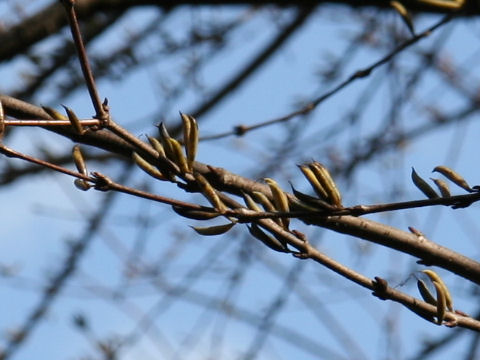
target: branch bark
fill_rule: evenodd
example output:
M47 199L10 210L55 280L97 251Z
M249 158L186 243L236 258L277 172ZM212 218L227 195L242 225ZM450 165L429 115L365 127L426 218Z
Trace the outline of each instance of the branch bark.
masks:
M331 230L367 240L411 255L420 259L422 263L429 266L434 265L441 267L480 285L480 263L424 238L368 219L351 216L321 216L319 217L305 217L300 219L307 224L311 224L331 229ZM220 191L224 191L231 194L240 195L244 192L249 193L256 191L263 193L272 199L271 191L267 185L252 180L232 173L224 169L210 166L196 161L194 167L196 171L206 177L213 187ZM74 141L98 147L130 158L133 150L132 145L107 130L88 131L81 137L68 127L47 127L46 129L70 138ZM30 119L39 118L48 119L49 115L42 109L33 105L4 95L0 96L6 115ZM242 206L232 202L233 207ZM293 195L289 195L291 200L295 199ZM151 158L150 154L144 155Z

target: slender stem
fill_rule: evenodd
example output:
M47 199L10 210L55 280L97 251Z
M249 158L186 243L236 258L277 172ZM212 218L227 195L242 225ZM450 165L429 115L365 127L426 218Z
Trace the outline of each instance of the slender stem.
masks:
M226 211L226 215L232 216L242 220L255 220L267 218L280 218L284 217L293 218L309 218L313 219L321 217L342 216L350 215L353 216L360 216L375 213L400 210L439 205L450 206L456 206L461 207L462 205L466 206L472 203L480 200L480 191L475 193L453 196L446 198L441 198L418 200L385 204L371 205L358 205L350 207L340 208L338 210L332 209L304 210L294 210L287 212L278 211L252 212L239 211L236 209Z
M1 139L3 134L5 130L5 117L4 112L3 105L0 99L0 139Z
M408 201L402 202L384 204L366 205L362 205L346 208L338 212L338 215L352 215L356 216L381 212L394 211L396 210L409 209L438 205L453 206L454 208L458 207L467 207L472 203L480 200L480 192L475 192L475 193L430 199Z
M171 198L165 197L125 186L117 183L113 181L108 177L102 174L97 172L93 172L93 181L95 183L99 190L106 191L110 190L120 192L131 195L162 203L168 204L174 206L181 207L185 209L198 210L215 210L212 208L207 208L203 206L178 200Z
M428 320L433 322L433 317L437 315L437 307L402 292L389 286L386 280L377 277L373 280L331 258L314 247L307 241L300 239L296 236L286 231L273 221L264 219L259 221L260 224L274 233L281 234L283 239L287 240L289 244L297 249L302 253L300 257L310 259L328 268L343 277L369 290L373 290L373 294L383 300L391 300L402 304L415 313ZM480 331L480 321L468 316L462 316L451 312L447 312L444 319L454 326Z
M70 126L73 124L68 120L52 120L34 119L22 120L12 119L8 119L3 122L5 126ZM99 119L79 119L81 126L97 126L101 124Z
M28 162L37 164L39 165L53 170L59 172L81 179L88 181L91 181L91 178L86 175L68 169L58 165L21 153L10 148L1 143L0 144L0 153L2 153L9 157L19 158Z
M93 177L88 176L51 163L16 151L0 143L0 153L2 153L9 157L17 158L46 167L55 171L59 172L94 183L101 190L112 190L163 203L188 209L197 210L214 210L200 205L181 201L174 199L153 194L118 184L110 179L106 176L97 172L93 172Z
M100 99L97 89L84 44L74 6L75 0L60 0L65 7L75 45L84 77L90 96L91 100L96 112L95 117L102 121L104 124L108 122L108 114Z

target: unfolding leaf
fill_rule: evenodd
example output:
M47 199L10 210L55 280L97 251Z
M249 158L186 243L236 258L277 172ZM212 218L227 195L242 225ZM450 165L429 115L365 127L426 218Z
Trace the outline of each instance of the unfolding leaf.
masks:
M183 123L184 133L184 141L187 158L187 161L190 172L193 170L193 163L195 159L197 151L198 143L198 125L196 120L192 116L185 114L181 113Z
M268 185L272 193L273 198L276 211L286 212L290 211L289 210L289 206L288 199L286 195L277 183L276 181L270 178L265 178L265 181ZM288 229L290 219L286 217L281 219L282 225L285 229Z
M171 144L169 141L171 138L166 127L165 126L163 122L161 122L158 126L160 138L167 158L174 162L175 162L176 156Z
M74 180L74 185L79 189L83 191L86 191L90 189L91 185L86 181L82 179L78 179L78 178Z
M321 200L320 199L301 192L297 190L291 185L292 192L299 201L297 204L302 207L308 210L314 211L319 209L332 210L336 210L336 208L325 201Z
M79 119L72 109L69 108L63 105L62 105L66 111L68 116L68 118L72 126L77 133L77 134L82 135L85 133L85 130L81 124L80 120Z
M89 174L88 173L85 161L79 145L75 145L73 148L72 153L74 161L75 164L77 169L81 174L85 175Z
M411 33L413 35L415 35L414 27L412 19L410 14L403 4L397 1L391 1L390 4L396 11L401 17L404 22Z
M220 213L224 213L227 209L226 205L222 202L218 195L216 191L211 185L205 177L199 173L194 173L194 176L198 186L199 186L202 193L207 199Z
M187 209L183 207L173 205L172 208L176 213L184 217L196 220L207 220L212 219L219 216L219 214L215 212L198 210Z
M68 120L68 118L56 110L52 108L45 106L41 106L44 111L52 118L55 120Z
M262 212L262 210L258 205L252 198L251 196L246 193L242 193L245 203L249 209L254 211L261 212Z
M211 236L220 235L225 233L229 231L235 224L236 223L227 223L229 224L215 226L205 227L195 227L191 226L198 234L206 236Z
M144 171L153 177L154 177L160 180L167 180L167 178L156 168L146 160L140 156L140 155L135 152L132 153L132 158L139 167Z
M418 280L417 282L417 286L420 293L425 302L435 306L437 305L437 302L435 298L431 293L423 280Z
M274 212L275 210L275 208L273 204L268 198L268 197L263 194L264 193L254 191L252 194L255 198L256 201L261 204L265 210L266 211L270 212Z
M453 170L445 166L438 166L434 168L432 172L439 172L455 184L469 192L474 192L474 191L468 184L463 177Z
M451 196L448 184L444 181L440 179L432 178L431 177L432 182L433 180L435 184L440 191L441 194L443 198L447 198Z
M273 204L264 193L254 191L252 194L256 201L262 205L266 212L275 212L276 210L275 206ZM271 220L275 221L278 225L283 226L281 220L278 218L276 218Z
M412 166L412 171L411 176L412 180L416 187L430 199L436 198L440 197L438 195L432 187L416 173L415 169Z
M325 200L327 200L328 196L325 190L322 186L313 172L308 166L304 165L298 165L298 166L307 180L308 180L316 194L318 195L320 199Z
M5 116L2 101L1 103L1 99L0 102L0 141L2 137L5 130Z
M153 148L158 152L160 157L166 157L163 145L162 146L161 142L157 139L153 137L149 136L147 138Z
M444 287L436 281L432 281L436 289L437 299L436 298L437 306L437 323L440 324L443 322L445 316L446 308L446 295L444 291Z
M447 308L451 311L453 311L453 301L452 297L448 288L442 279L435 271L431 270L423 270L422 272L426 274L431 280L433 282L435 282L439 284L443 289L444 295L445 293L446 304Z
M342 205L341 196L340 192L337 187L327 168L322 164L315 161L308 166L312 171L327 194L327 201L331 204L341 208Z
M267 234L262 230L260 228L257 224L253 223L252 222L251 226L247 226L251 234L267 246L272 249L279 252L289 252L288 247L287 249L286 244L271 236Z
M186 159L183 154L182 146L181 145L176 139L172 138L168 138L167 141L169 142L171 150L173 151L173 157L169 160L172 160L180 169L180 170L183 174L189 172L189 170Z

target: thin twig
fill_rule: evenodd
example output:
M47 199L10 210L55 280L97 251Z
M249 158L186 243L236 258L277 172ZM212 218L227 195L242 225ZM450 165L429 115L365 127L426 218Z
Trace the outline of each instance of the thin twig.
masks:
M316 217L308 216L300 218L306 224L324 227L339 233L343 233L375 243L413 256L420 259L420 263L430 266L434 265L445 269L475 283L480 285L480 263L474 260L436 243L423 236L403 231L394 227L368 219L345 215L347 216L320 216ZM285 230L270 219L263 219L256 221L270 231L280 236L301 252L309 255L308 244L299 239L293 234ZM234 200L228 197L222 197L222 201L229 206L244 214L254 214L255 211L244 208ZM360 279L349 279L362 285L364 281Z
M181 201L171 198L161 196L122 185L117 183L113 181L108 177L98 172L92 172L93 177L93 181L95 182L97 189L104 191L108 191L110 190L120 192L131 195L166 204L192 210L199 210L207 212L216 213L215 209L191 203Z
M273 212L269 211L259 212L246 212L244 208L240 209L227 210L225 215L232 216L243 221L249 221L267 218L280 218L284 217L293 218L310 218L351 215L352 216L360 216L375 213L408 209L439 205L450 206L465 207L475 202L480 200L480 191L474 193L454 196L446 198L441 198L418 200L385 204L365 205L357 205L350 207L340 208L336 209L332 207L327 209L309 210L293 210L288 212L278 211ZM297 204L298 200L291 205L302 208ZM291 199L294 195L289 195Z
M96 116L95 117L101 120L104 125L107 125L109 116L105 108L100 99L90 65L80 30L74 6L75 0L60 0L64 6L66 11L75 45L82 70L90 96L91 100L96 112Z
M262 220L259 222L264 227L275 233L281 233L283 238L292 246L302 252L296 256L303 258L310 258L349 280L365 288L373 290L373 294L383 300L391 300L402 304L415 313L427 319L432 318L437 315L437 307L389 287L387 281L379 278L371 279L340 263L321 252L304 239L300 239L296 236L286 231L276 223L270 220ZM480 321L467 316L462 316L448 311L444 319L458 326L468 328L473 330L480 331Z
M10 148L1 143L0 144L0 152L4 154L9 157L19 158L28 162L37 164L43 167L48 168L57 172L63 173L74 177L88 181L92 181L92 179L86 175L80 173L75 171L70 170L64 167L53 164L49 162L21 153Z
M4 121L4 126L72 126L72 123L68 120L54 120L32 119L23 120L13 119L8 119ZM100 120L96 119L79 119L80 125L85 126L97 126L101 124Z
M5 116L2 102L0 99L0 141L2 137L5 130Z
M62 167L18 152L0 144L0 151L8 156L18 158L47 167L53 170L88 181L93 182L98 190L111 190L125 193L159 202L194 210L199 210L211 212L212 208L207 208L199 205L188 203L152 194L118 184L114 182L104 175L97 173L93 173L93 177L89 177ZM427 250L423 248L428 245L424 242L419 242L414 245L399 239L395 244L393 230L393 228L388 231L388 246L418 256L423 252L424 253L423 259L431 258L432 253L437 261L429 260L460 275L471 280L476 281L470 275L475 273L477 265L473 260L463 257L459 261L462 265L463 271L458 271L454 261L451 260L458 255L447 249L443 249L442 253L433 249ZM274 226L271 230L276 233L281 234L283 238L290 239L291 245L311 257L311 249L307 243L281 228L272 221L268 219L260 219L257 221L267 228ZM326 222L321 221L319 225L329 227L336 231L351 233L347 229L348 220L346 216L338 217L325 217L326 214L322 214L325 218ZM257 214L253 211L243 208L231 211L229 210L224 214L240 217L258 218ZM377 236L366 236L367 225L366 220L361 220L365 222L361 227L355 226L353 230L357 236L371 240L375 237L375 242L382 243ZM270 217L288 216L291 214L273 213L260 214ZM365 287L365 279L357 278L351 278L351 280ZM446 265L441 262L442 254L448 258L448 264ZM462 199L471 196L478 196L478 193L458 196ZM423 203L433 201L439 201L444 199L434 199L418 201ZM311 221L315 218L312 214L307 212L306 216ZM364 230L361 234L356 230L360 228ZM373 222L368 221L372 226L372 231L374 226ZM234 207L240 207L237 203ZM434 247L440 248L439 244ZM413 247L413 251L408 247Z
M158 202L193 210L199 210L207 212L215 212L214 209L191 203L181 201L174 199L153 194L133 188L118 184L103 174L97 172L93 172L91 177L78 172L73 171L66 168L16 151L0 143L0 153L2 153L9 157L18 158L50 169L59 172L93 183L97 189L104 191L110 190L124 193L151 200Z

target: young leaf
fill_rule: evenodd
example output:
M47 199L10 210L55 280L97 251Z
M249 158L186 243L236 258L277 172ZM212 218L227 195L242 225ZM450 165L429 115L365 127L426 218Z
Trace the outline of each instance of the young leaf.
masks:
M188 172L189 172L189 170L186 159L183 154L182 147L181 145L176 139L172 138L168 138L167 141L168 141L173 152L173 158L169 159L172 160L179 167L181 172L184 174Z
M276 181L270 178L265 178L265 182L269 185L273 198L275 207L277 211L285 212L289 212L289 206L288 199L286 195L280 187ZM281 218L282 226L287 230L289 225L290 220L289 218Z
M229 224L215 226L207 227L195 227L191 226L198 234L206 236L211 236L220 235L225 233L229 231L235 224L236 223L227 223Z
M0 141L2 137L5 130L5 121L4 123L5 117L4 112L3 105L0 99Z
M215 218L219 216L219 214L218 213L199 210L186 209L183 207L172 205L172 209L178 214L184 217L196 220L207 220Z
M418 175L413 167L412 166L412 171L411 176L412 180L416 187L430 199L436 198L440 197L438 195L433 188Z
M443 198L446 198L451 197L451 196L448 184L444 181L440 179L431 178L432 182L433 180L435 184L439 190Z
M272 203L264 193L254 191L252 194L257 202L260 203L267 212L275 212L276 210L275 206ZM276 219L271 219L278 224L278 225L283 226L282 221L278 218L274 218Z
M224 213L227 209L226 205L223 203L217 194L215 189L211 185L205 177L199 173L193 173L195 179L202 193L207 199L220 213Z
M80 149L80 145L75 145L73 148L72 153L74 161L75 164L77 169L81 174L85 175L89 174L88 173L85 161Z
M463 177L453 170L445 166L438 166L434 168L432 172L439 172L455 184L469 192L474 192L474 191L468 184Z
M447 308L451 311L453 311L453 300L449 291L446 285L441 278L435 271L431 270L423 270L422 272L426 274L430 279L433 282L435 282L439 284L443 289L444 295L445 295L446 303Z
M401 17L403 21L406 25L412 35L415 35L414 27L412 19L410 14L403 4L395 0L390 2L390 4L396 11Z
M86 181L82 179L78 179L78 178L74 180L74 185L79 189L83 191L86 191L90 189L91 185Z
M41 106L44 111L52 118L55 120L67 120L68 118L56 110L52 108L45 106Z
M316 194L318 195L320 199L325 200L327 200L328 196L325 190L322 186L313 172L308 166L304 165L298 165L298 166L307 180L308 180Z
M301 192L295 189L291 183L291 188L293 193L298 200L297 203L300 206L308 210L314 211L319 209L328 210L339 210L335 207L325 201L320 199Z
M153 148L158 152L160 157L166 157L163 145L161 143L159 140L153 137L149 136L147 136L147 138Z
M310 168L327 194L327 199L329 203L338 207L342 207L341 195L335 183L328 170L325 166L320 163L315 161L309 165Z
M132 158L139 167L144 171L153 177L154 177L160 180L167 180L167 178L156 168L146 160L140 156L140 155L135 152L132 153Z
M166 157L175 163L176 156L171 144L169 141L171 138L163 122L161 122L158 126L160 138L163 146Z
M73 110L63 105L62 105L66 111L68 116L68 118L73 128L77 133L77 134L82 135L86 132L85 131L83 128L79 119L73 111Z
M280 241L277 239L267 234L262 230L260 228L257 224L253 223L252 222L251 226L247 226L251 234L267 246L272 249L279 252L289 252L289 251L285 244Z
M435 298L431 293L423 280L418 280L417 282L417 286L420 293L425 302L435 306L437 305L437 302Z
M185 114L181 113L181 117L183 122L184 137L184 141L186 152L188 166L191 172L193 168L193 164L197 152L198 142L198 125L196 120L192 116Z
M262 210L258 205L252 198L251 196L246 193L241 194L243 195L244 201L248 208L251 210L259 212L262 212Z
M437 323L440 324L443 322L445 314L446 308L446 295L444 291L444 287L436 281L432 281L436 289L437 299L436 298L437 306Z
M185 144L185 147L188 142L191 130L191 122L189 116L180 112L180 114L182 121L183 128L184 146Z

